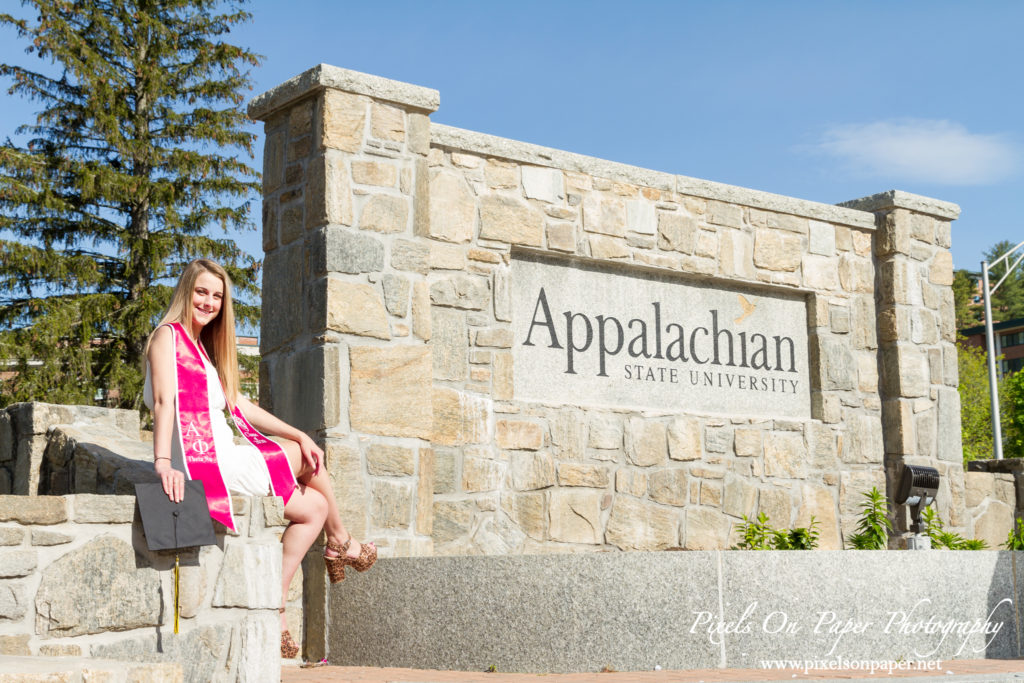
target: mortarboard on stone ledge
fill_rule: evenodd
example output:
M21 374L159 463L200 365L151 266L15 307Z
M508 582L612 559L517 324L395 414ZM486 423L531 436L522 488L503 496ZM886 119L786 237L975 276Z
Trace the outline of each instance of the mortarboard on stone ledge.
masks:
M164 491L162 483L150 483L136 484L136 498L143 524L143 530L148 548L153 551L162 550L175 550L174 587L174 634L179 632L179 556L177 551L183 548L217 544L202 482L198 480L186 480L183 500L178 503L172 502Z
M172 502L164 491L161 483L150 483L136 484L136 494L147 545L150 550L168 550L215 544L216 540L202 482L198 480L186 480L183 500L179 503Z

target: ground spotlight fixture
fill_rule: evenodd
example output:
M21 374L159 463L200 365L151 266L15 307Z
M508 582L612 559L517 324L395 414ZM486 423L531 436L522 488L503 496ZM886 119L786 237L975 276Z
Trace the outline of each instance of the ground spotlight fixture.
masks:
M918 535L922 533L921 514L924 508L933 502L939 486L940 478L938 470L932 467L913 465L904 465L894 502L901 505L909 505L911 513L911 531Z

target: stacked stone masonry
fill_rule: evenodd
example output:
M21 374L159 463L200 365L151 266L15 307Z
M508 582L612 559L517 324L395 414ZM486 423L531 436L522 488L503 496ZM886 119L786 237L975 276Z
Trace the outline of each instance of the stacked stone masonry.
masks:
M322 65L255 99L249 114L265 122L264 203L263 391L277 413L315 432L326 446L343 514L356 535L374 537L387 555L550 553L604 550L717 549L733 545L741 518L765 512L774 526L819 525L822 548L841 548L854 529L863 493L875 486L891 493L899 463L936 465L943 475L937 509L949 529L968 532L961 455L949 246L957 206L895 191L840 206L830 206L632 167L430 123L437 92ZM773 419L648 410L517 400L509 282L514 260L532 254L562 256L567 264L586 262L804 297L812 382L810 419Z
M0 494L35 495L42 493L97 492L98 461L107 457L118 465L104 468L105 485L112 490L126 485L118 482L114 471L126 468L122 473L126 479L136 479L140 475L127 473L137 464L147 460L152 473L152 449L143 447L140 441L140 417L137 411L110 409L88 406L63 406L36 402L12 404L0 410ZM89 453L66 451L66 440L59 450L47 451L51 441L50 430L58 425L67 425L71 430L88 430L96 446Z
M880 348L879 365L886 459L885 470L890 492L896 488L903 464L931 465L939 469L942 485L939 494L939 507L947 524L964 529L969 521L964 515L965 485L962 458L955 319L952 287L952 267L950 219L956 216L935 207L921 207L910 197L900 197L901 193L890 193L848 202L844 205L874 212L879 226L874 245L876 275L877 337ZM903 509L896 519L898 532L908 530L908 519Z
M0 680L4 683L49 683L56 680L62 683L90 683L97 680L106 683L182 683L184 679L182 667L175 663L139 663L66 656L46 657L11 656L0 656Z
M1008 507L1018 508L1008 473L962 472L952 298L951 223L960 211L954 205L896 191L831 206L642 169L430 123L440 99L436 91L322 65L255 99L249 113L265 123L261 403L322 442L343 518L354 536L375 538L385 556L568 553L611 550L718 549L733 545L741 519L765 513L774 526L819 525L821 548L842 548L853 531L863 493L875 486L892 496L901 464L932 464L943 474L936 508L949 529L1000 541ZM799 298L806 304L810 415L786 419L593 404L586 396L558 403L524 400L517 390L511 282L514 263L539 256L594 267ZM67 555L140 556L130 521L86 521L94 506L125 511L121 497L40 496L45 493L124 492L151 473L138 433L138 417L24 403L0 412L0 493L21 493L0 518L9 614L0 616L0 644L12 654L73 654L52 647L53 601L39 601L45 575ZM204 601L179 641L181 654L212 642L262 643L272 630L272 596L231 598L245 582L220 581L230 551L272 564L264 538L281 519L254 521L267 507L256 500L247 507L258 536L225 537L225 559L211 558L201 582ZM304 574L308 658L324 655L330 616L323 571ZM153 643L89 630L102 627L88 624L58 642L95 657L132 656ZM116 575L161 588L157 615L123 628L149 629L168 618L166 557L146 559ZM898 531L908 528L903 510L894 511ZM320 561L314 548L305 566Z
M281 549L279 538L286 524L280 498L232 497L238 533L214 523L218 544L182 553L180 634L173 634L173 553L148 551L135 502L134 483L155 482L151 444L145 441L137 411L23 402L0 410L0 460L19 473L19 495L0 494L0 671L17 663L8 657L65 658L33 665L44 676L78 672L172 681L255 680L278 670ZM299 571L288 590L286 616L292 634L301 639L304 628L302 604L303 572ZM96 659L175 664L179 667L138 666L134 669Z
M239 534L217 525L218 545L186 550L180 556L180 633L173 634L173 552L150 552L146 547L134 496L79 494L64 496L0 496L0 656L83 657L105 660L180 664L186 681L239 680L276 680L281 661L278 656L281 554L279 538L285 524L279 498L233 498Z
M965 520L969 526L971 537L985 540L990 548L1002 547L1007 541L1009 532L1015 528L1016 519L1024 519L1024 461L1015 458L1000 460L976 460L968 463L968 471L964 474L965 492Z

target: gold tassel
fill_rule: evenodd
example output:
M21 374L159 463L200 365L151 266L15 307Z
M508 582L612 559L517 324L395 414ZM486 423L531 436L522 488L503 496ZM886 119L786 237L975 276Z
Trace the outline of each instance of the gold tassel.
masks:
M175 561L174 576L174 633L179 634L179 557L176 553Z

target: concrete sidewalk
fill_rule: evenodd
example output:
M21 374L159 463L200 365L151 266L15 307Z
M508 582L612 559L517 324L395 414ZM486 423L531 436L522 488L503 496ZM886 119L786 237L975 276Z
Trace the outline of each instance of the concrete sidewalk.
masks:
M310 683L314 682L343 683L583 683L595 681L602 683L727 683L751 681L813 680L821 681L876 680L899 678L907 683L930 681L952 683L993 683L1005 681L1024 681L1024 660L991 660L960 660L943 662L939 670L926 673L910 671L877 672L859 671L811 671L806 673L802 670L715 669L707 670L543 674L464 672L395 668L325 666L305 669L286 665L282 671L282 683Z

